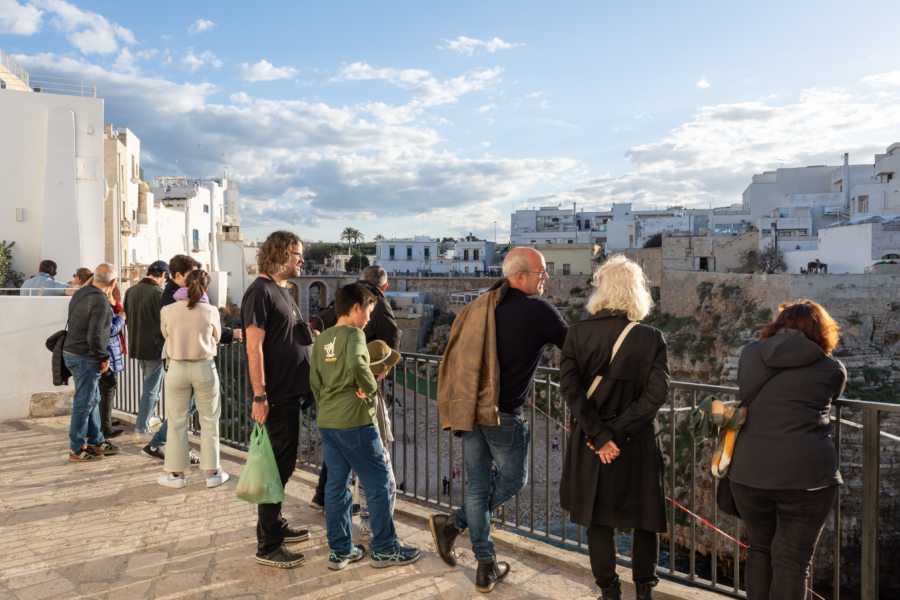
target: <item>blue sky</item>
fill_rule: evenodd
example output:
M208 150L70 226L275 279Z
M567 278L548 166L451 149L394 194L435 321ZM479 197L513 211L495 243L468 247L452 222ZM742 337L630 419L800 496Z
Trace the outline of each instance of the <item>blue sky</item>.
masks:
M866 163L900 137L900 48L893 41L900 16L899 2L678 2L371 2L134 2L42 0L0 0L0 46L33 75L56 75L96 81L108 121L141 137L144 176L183 174L196 178L202 169L205 177L227 172L240 185L245 234L251 239L285 227L311 240L332 240L348 225L360 229L366 236L475 235L506 240L513 208L560 204L605 210L613 202L632 202L636 208L725 205L737 202L753 174L783 165L838 164L846 151L854 163Z

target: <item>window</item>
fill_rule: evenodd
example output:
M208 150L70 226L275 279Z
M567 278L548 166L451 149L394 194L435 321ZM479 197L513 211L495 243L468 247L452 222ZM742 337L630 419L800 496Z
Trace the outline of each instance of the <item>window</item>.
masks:
M566 263L563 263L563 275L569 275L570 273L570 264Z
M208 204L204 204L203 207L203 211L205 214L209 214L210 210L210 208Z
M389 258L390 260L394 260L395 258L395 248L394 246L390 246L389 249Z
M407 251L406 255L408 260L411 260L413 256L413 250L412 246L407 246Z
M425 248L424 246L424 257L426 261L430 259L430 248L426 246Z
M473 260L479 260L479 251L478 249L474 249L473 252Z
M550 276L554 275L555 265L553 262L547 262L546 265L546 271Z
M700 257L699 260L699 270L702 271L709 271L709 267L708 258L704 257Z
M192 231L193 251L195 252L199 251L199 230L197 229L193 229Z
M464 261L468 261L469 259L469 249L464 249L463 252L463 259Z
M0 89L6 89L7 86L5 80L1 79L0 80Z
M856 212L863 213L867 213L869 209L868 207L869 201L869 196L868 195L864 196L858 196L858 211Z

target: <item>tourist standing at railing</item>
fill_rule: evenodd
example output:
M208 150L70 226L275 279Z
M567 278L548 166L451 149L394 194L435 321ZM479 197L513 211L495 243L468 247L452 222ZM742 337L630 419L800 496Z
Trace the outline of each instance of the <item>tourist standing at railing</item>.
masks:
M570 409L570 432L560 484L560 505L569 512L571 521L587 528L591 570L604 600L618 600L622 594L616 568L615 529L632 529L632 570L637 600L649 600L658 579L655 572L658 558L658 533L666 531L663 479L664 464L656 436L656 415L667 399L669 375L665 340L659 330L639 323L627 332L612 360L613 347L627 326L646 317L653 304L644 273L636 263L616 254L593 274L593 291L586 305L589 316L570 327L560 362L560 390ZM597 375L603 378L594 386Z
M736 505L746 528L749 551L745 572L746 587L749 600L766 599L801 600L805 598L811 560L819 537L836 499L842 481L830 423L831 403L842 395L847 378L845 366L830 356L839 339L839 326L823 307L807 299L783 304L776 319L762 330L759 341L751 342L741 351L738 378L741 399L759 390L747 412L747 418L738 436L728 476Z
M131 358L139 360L142 377L142 389L139 401L135 426L135 437L144 440L150 440L150 419L158 402L164 373L161 352L164 341L160 328L160 299L169 274L169 267L166 262L158 260L148 266L147 276L125 291L123 303L128 325L126 329Z
M121 293L119 286L115 284L108 292L109 305L113 315L110 331L109 344L107 348L110 360L109 369L101 374L98 386L100 395L99 411L101 424L101 430L105 438L117 437L123 433L123 429L119 428L113 429L112 420L112 408L116 394L118 373L124 371L124 356L126 349L124 338L125 316L123 307L120 301Z
M68 286L63 295L69 296L73 295L75 292L90 281L93 275L92 271L88 268L82 267L77 269L73 275L72 283Z
M549 277L543 255L532 248L520 247L509 252L503 263L504 278L464 308L454 320L439 372L437 398L442 427L462 436L467 479L463 506L450 515L440 514L431 516L430 525L438 554L449 566L457 565L453 547L459 534L468 527L475 557L478 562L475 581L476 591L488 592L509 573L509 563L497 561L490 533L490 515L521 490L527 482L530 447L530 428L522 413L545 346L551 343L562 348L568 325L551 304L539 298ZM492 485L492 467L495 463L499 469Z
M363 558L367 552L363 545L354 545L352 538L352 495L349 489L350 471L355 471L366 490L371 517L371 565L376 568L403 565L419 560L418 549L399 545L391 512L390 494L392 486L376 421L376 378L370 365L370 357L362 330L369 320L377 300L360 282L340 287L335 294L335 308L338 318L337 324L318 336L312 350L310 382L318 404L317 424L324 448L324 458L330 472L325 492L327 537L330 551L328 567L336 571Z
M69 461L91 461L100 459L104 456L118 453L120 449L106 441L100 429L98 378L109 369L108 346L112 316L107 295L108 291L116 282L115 266L103 262L95 271L93 282L77 291L69 302L67 327L68 331L63 348L63 355L66 366L73 375L75 388L69 434L70 440Z
M303 319L299 308L287 288L288 279L300 276L303 259L303 243L297 234L286 231L276 231L268 236L259 249L257 260L260 275L248 287L242 299L241 311L250 382L253 391L252 418L266 427L283 485L287 483L295 469L298 448L300 406L310 393L309 378L310 349L313 342L313 330ZM293 568L305 562L304 553L288 550L284 543L297 543L309 539L309 530L290 526L282 514L282 503L258 505L257 550L255 560L261 564L282 568Z
M186 287L180 288L174 295L175 302L161 309L161 331L166 340L166 350L169 360L165 381L167 405L167 421L171 423L173 435L169 443L164 462L165 473L158 478L158 483L166 487L181 488L186 486L185 470L190 466L188 435L190 407L195 404L199 414L201 443L200 468L206 470L206 486L210 488L220 486L229 479L228 473L221 469L219 462L219 421L221 406L218 375L215 363L218 343L222 334L218 310L210 304L206 293L211 278L204 270L194 270L185 278Z
M69 284L55 280L57 272L57 264L51 260L42 260L39 265L39 272L34 276L24 281L20 289L20 295L25 296L63 296Z

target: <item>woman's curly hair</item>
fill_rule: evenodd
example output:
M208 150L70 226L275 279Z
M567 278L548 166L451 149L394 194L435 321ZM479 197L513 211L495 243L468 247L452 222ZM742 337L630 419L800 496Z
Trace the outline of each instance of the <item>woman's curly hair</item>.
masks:
M784 303L779 306L780 311L775 320L764 328L760 334L760 339L765 339L774 335L784 329L793 329L801 332L808 338L818 344L828 356L829 356L839 341L839 325L823 307L816 302L806 299L802 299Z
M290 262L291 252L294 245L302 242L301 237L291 232L282 230L274 232L268 236L261 246L257 258L257 262L260 273L271 275L282 273L286 267Z

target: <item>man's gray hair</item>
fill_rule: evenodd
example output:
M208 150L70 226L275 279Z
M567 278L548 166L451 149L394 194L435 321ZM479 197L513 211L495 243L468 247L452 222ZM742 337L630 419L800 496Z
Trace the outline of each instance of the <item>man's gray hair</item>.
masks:
M360 279L373 285L380 289L387 283L388 279L386 271L380 266L376 265L372 265L365 268L362 273Z
M117 276L115 266L109 263L102 263L94 270L94 282L107 284L112 282Z
M502 264L502 272L505 278L512 279L518 272L528 271L530 266L529 259L529 253L522 248L513 248L507 255Z

